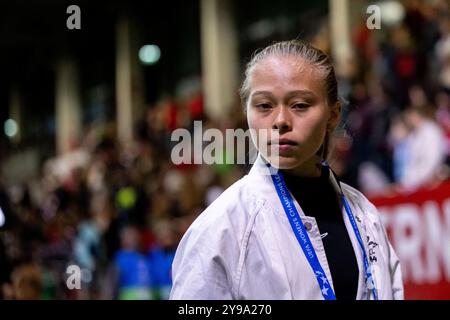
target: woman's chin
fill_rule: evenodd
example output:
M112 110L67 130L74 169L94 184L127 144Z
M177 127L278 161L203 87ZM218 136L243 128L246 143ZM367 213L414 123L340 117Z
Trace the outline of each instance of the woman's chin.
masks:
M292 157L279 156L277 157L270 157L270 159L269 160L272 166L278 169L285 170L293 169L297 167L301 164L301 162L298 158Z

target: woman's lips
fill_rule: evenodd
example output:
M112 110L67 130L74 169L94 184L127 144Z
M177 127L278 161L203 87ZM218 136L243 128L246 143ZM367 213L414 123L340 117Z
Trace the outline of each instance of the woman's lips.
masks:
M280 144L278 148L279 152L279 155L283 155L287 153L291 153L297 146L296 145L284 144Z
M280 155L284 155L283 154L292 152L298 145L296 142L288 139L278 139L280 140L272 141L271 140L270 145L273 146L277 146Z
M297 146L298 144L298 143L292 140L286 139L280 139L278 140L274 140L269 143L271 145L276 145L283 146L287 145L292 146Z
M277 144L282 145L287 145L296 146L297 144L296 142L288 139L280 139Z

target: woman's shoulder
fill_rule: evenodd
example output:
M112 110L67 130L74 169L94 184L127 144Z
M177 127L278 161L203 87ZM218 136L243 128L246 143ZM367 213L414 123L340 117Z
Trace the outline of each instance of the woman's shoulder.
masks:
M358 212L354 213L357 215L361 215L365 218L378 225L381 221L379 213L377 209L363 193L357 189L345 183L341 182L341 186L344 194L350 203L354 207L358 208Z
M202 212L197 217L189 228L187 233L192 235L196 234L213 238L222 237L231 233L242 235L255 216L259 211L262 205L262 201L252 189L252 182L248 176L244 176L230 186Z
M197 217L188 229L179 243L172 267L172 272L174 276L172 298L178 299L187 297L192 299L217 297L231 299L233 290L237 290L240 271L242 267L241 258L245 253L247 240L251 233L255 216L258 209L255 205L255 198L249 193L247 188L248 180L244 177L230 186Z
M381 241L385 241L388 242L386 231L382 218L378 210L372 202L360 191L355 188L348 185L342 182L341 184L343 191L354 211L353 213L356 219L361 219L358 221L362 221L367 233L375 237ZM387 244L385 247L388 248Z

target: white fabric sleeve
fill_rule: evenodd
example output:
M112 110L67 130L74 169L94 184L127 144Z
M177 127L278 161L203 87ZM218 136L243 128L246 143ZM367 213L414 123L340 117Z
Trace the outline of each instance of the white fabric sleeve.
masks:
M391 244L388 241L389 247L389 258L390 256L389 262L390 272L392 287L393 300L404 300L404 291L400 261Z

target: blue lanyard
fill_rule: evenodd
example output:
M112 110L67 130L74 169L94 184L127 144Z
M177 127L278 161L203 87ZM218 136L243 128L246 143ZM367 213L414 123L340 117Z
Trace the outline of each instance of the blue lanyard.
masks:
M354 216L346 198L343 193L341 188L341 198L350 221L358 241L360 247L362 252L364 265L366 286L371 289L374 299L374 300L378 300L377 293L375 287L372 271L371 273L370 269L369 264L366 252L364 246L363 241L356 223Z
M298 212L294 204L294 202L288 190L279 170L276 174L272 174L271 176L275 186L276 190L295 235L302 249L314 272L322 294L325 300L336 300L335 294L319 261L315 251L303 224L301 220Z
M335 294L319 261L309 237L302 222L299 214L294 204L294 201L288 190L285 181L279 169L277 172L270 174L278 195L290 224L293 231L315 275L323 296L325 300L336 300ZM373 276L370 270L367 256L365 251L363 242L350 207L341 189L341 198L362 252L363 256L365 273L366 277L365 280L367 286L372 288L372 293L375 300L378 300L374 284ZM273 170L268 163L269 170Z

